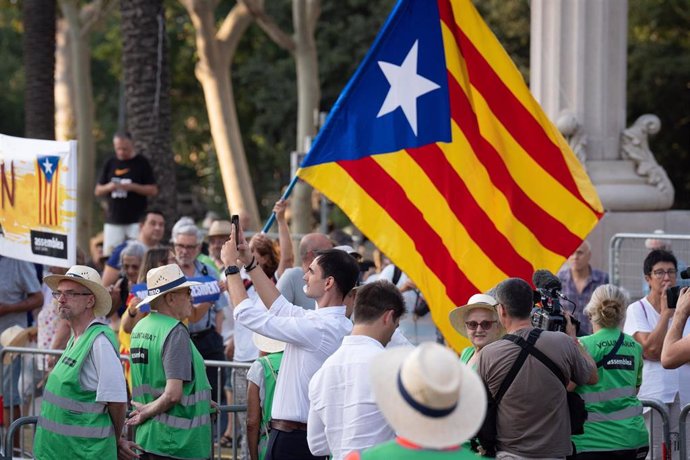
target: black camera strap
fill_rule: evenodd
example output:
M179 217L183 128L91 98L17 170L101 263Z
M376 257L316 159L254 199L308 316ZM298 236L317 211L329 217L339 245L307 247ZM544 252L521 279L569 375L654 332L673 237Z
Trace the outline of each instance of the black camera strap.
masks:
M608 353L600 360L596 363L598 368L602 366L610 359L616 354L622 345L624 340L624 335L622 331L617 341L614 346L609 353Z
M535 328L530 333L528 340L526 341L521 337L515 335L509 334L502 338L512 341L534 356L552 371L567 388L568 382L561 371L552 360L534 346L536 340L540 335L542 331L541 329ZM535 340L530 340L534 334Z
M494 397L495 403L498 405L504 395L507 391L517 375L529 354L529 350L527 348L523 347L515 362L504 379L498 391ZM542 330L534 329L530 334L526 343L534 344L538 338ZM524 342L523 338L510 334L503 336L503 338L515 342L514 339L518 339Z

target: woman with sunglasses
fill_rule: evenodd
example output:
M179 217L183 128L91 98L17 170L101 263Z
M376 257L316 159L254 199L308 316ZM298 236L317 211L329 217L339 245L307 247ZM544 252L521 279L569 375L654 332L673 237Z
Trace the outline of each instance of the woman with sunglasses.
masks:
M495 309L496 301L492 296L485 294L475 294L469 300L467 305L461 306L451 311L449 315L450 321L455 330L463 336L469 339L472 345L462 350L460 360L465 364L474 367L478 356L478 352L485 346L497 340L503 336L505 332L498 321L498 316Z

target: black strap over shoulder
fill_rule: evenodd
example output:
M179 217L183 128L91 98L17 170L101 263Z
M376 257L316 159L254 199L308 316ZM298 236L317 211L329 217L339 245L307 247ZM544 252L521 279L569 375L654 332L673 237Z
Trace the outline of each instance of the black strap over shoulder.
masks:
M542 352L535 347L534 344L541 333L541 329L536 328L531 331L527 341L518 336L510 334L503 337L505 339L512 341L534 356L552 371L567 388L568 382L562 372L551 359L550 359Z
M511 385L525 361L529 353L529 352L524 346L515 362L504 379L498 391L494 397L495 403L498 404ZM531 344L535 343L541 332L539 329L534 329L529 335L528 340ZM517 339L525 341L521 338L514 335L507 335L502 338L516 342Z
M602 366L611 358L616 354L622 345L622 344L624 340L624 334L622 331L616 343L609 353L608 353L600 360L596 363L598 368Z

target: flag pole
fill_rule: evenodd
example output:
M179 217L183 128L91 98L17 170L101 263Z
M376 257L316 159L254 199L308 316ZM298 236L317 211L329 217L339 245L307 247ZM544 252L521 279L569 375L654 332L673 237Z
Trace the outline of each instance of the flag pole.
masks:
M295 175L287 187L281 198L282 200L286 200L290 195L299 179L297 175ZM276 218L275 212L272 212L270 216L262 229L261 233L267 233L270 229L274 223Z

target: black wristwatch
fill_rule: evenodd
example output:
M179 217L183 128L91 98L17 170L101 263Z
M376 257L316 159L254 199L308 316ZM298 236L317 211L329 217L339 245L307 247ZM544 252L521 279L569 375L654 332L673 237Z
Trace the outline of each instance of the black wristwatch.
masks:
M237 274L240 272L240 268L238 266L234 265L227 267L224 272L226 276Z

